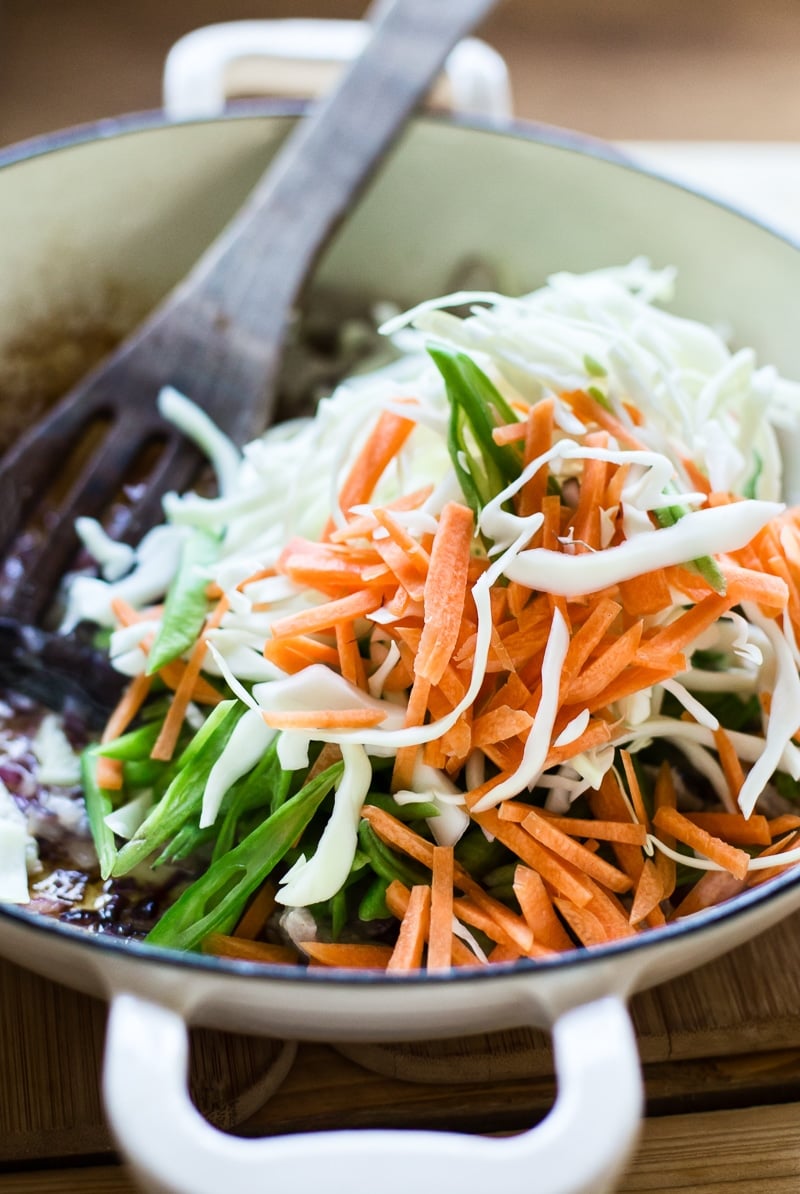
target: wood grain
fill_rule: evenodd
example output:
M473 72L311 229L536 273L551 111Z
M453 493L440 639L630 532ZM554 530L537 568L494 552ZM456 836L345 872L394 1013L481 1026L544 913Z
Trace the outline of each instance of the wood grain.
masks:
M104 1004L47 982L6 962L0 962L0 1163L87 1156L112 1152L113 1146L102 1114L99 1085L106 1012ZM264 1038L250 1038L202 1031L194 1033L192 1091L198 1105L211 1121L228 1130L263 1104L271 1067L281 1054L281 1043Z
M657 1191L698 1194L761 1194L766 1187L771 1194L795 1194L800 1184L800 1104L777 1107L760 1107L736 1111L719 1111L696 1115L681 1115L646 1121L640 1145L619 1186L619 1194L650 1194ZM112 1164L16 1174L0 1175L0 1194L132 1194L135 1188L125 1170Z
M194 1088L199 1106L230 1128L245 1117L237 1130L250 1135L342 1126L432 1126L479 1131L518 1130L547 1112L554 1095L551 1058L545 1034L522 1030L453 1040L386 1046L303 1045L277 1100L258 1103L259 1082L277 1055L275 1042L208 1032L194 1034ZM741 1107L751 1103L800 1102L800 1015L796 1006L800 983L800 918L795 917L748 945L693 974L635 998L632 1007L643 1059L650 1112L656 1114ZM0 963L0 1164L109 1155L113 1147L104 1124L97 1088L105 1013L102 1005L25 973L9 963Z

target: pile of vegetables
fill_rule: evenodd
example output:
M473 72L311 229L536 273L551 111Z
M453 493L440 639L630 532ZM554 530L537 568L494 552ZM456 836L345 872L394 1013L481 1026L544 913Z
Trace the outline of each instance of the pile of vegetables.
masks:
M72 582L67 623L88 619L107 629L112 661L131 681L103 736L81 759L85 799L102 875L113 880L148 868L187 867L187 881L146 938L151 944L269 962L403 970L518 961L631 936L719 902L800 862L800 649L800 475L800 390L707 327L665 312L674 277L638 260L625 268L556 277L533 295L459 294L420 306L386 327L400 354L393 365L343 384L311 420L274 428L240 455L185 398L167 390L163 412L204 447L217 471L220 496L169 495L165 522L128 555L89 522L80 528L103 573Z

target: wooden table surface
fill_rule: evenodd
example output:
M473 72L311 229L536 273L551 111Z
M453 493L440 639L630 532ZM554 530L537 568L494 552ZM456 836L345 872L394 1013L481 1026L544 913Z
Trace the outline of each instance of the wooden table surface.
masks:
M800 1189L800 916L793 917L752 943L692 974L635 997L632 1007L645 1073L647 1113L642 1142L619 1188L629 1194L655 1190L757 1194L768 1181L770 1193ZM302 1043L278 1097L264 1102L260 1084L280 1046L273 1042L206 1032L194 1034L193 1087L198 1103L214 1121L245 1136L344 1127L429 1127L476 1132L512 1132L527 1127L547 1113L555 1092L547 1037L535 1031L517 1030L482 1037L391 1046L341 1046ZM105 1006L25 973L9 963L0 963L0 1194L53 1194L66 1191L112 1194L133 1189L118 1162L103 1117L98 1091Z

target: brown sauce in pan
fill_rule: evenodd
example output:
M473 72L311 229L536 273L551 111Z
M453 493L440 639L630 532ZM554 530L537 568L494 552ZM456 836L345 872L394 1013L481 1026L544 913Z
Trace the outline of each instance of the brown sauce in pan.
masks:
M51 712L27 697L0 688L0 780L13 802L25 818L29 835L36 841L38 861L29 866L30 900L25 910L97 933L136 939L143 938L184 886L189 875L177 868L164 868L119 879L103 881L100 876L80 784L68 785L41 782L34 743L43 718ZM73 749L79 752L90 738L80 714L68 707L63 714L61 725Z

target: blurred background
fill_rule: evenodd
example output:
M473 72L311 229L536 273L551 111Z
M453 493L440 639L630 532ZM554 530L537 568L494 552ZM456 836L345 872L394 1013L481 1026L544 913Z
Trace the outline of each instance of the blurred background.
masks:
M515 110L518 116L576 128L609 139L800 141L800 0L502 0L478 34L503 54L510 68ZM367 5L361 0L121 0L0 0L0 145L50 130L127 111L159 106L162 64L169 46L188 30L213 22L258 17L360 17Z

